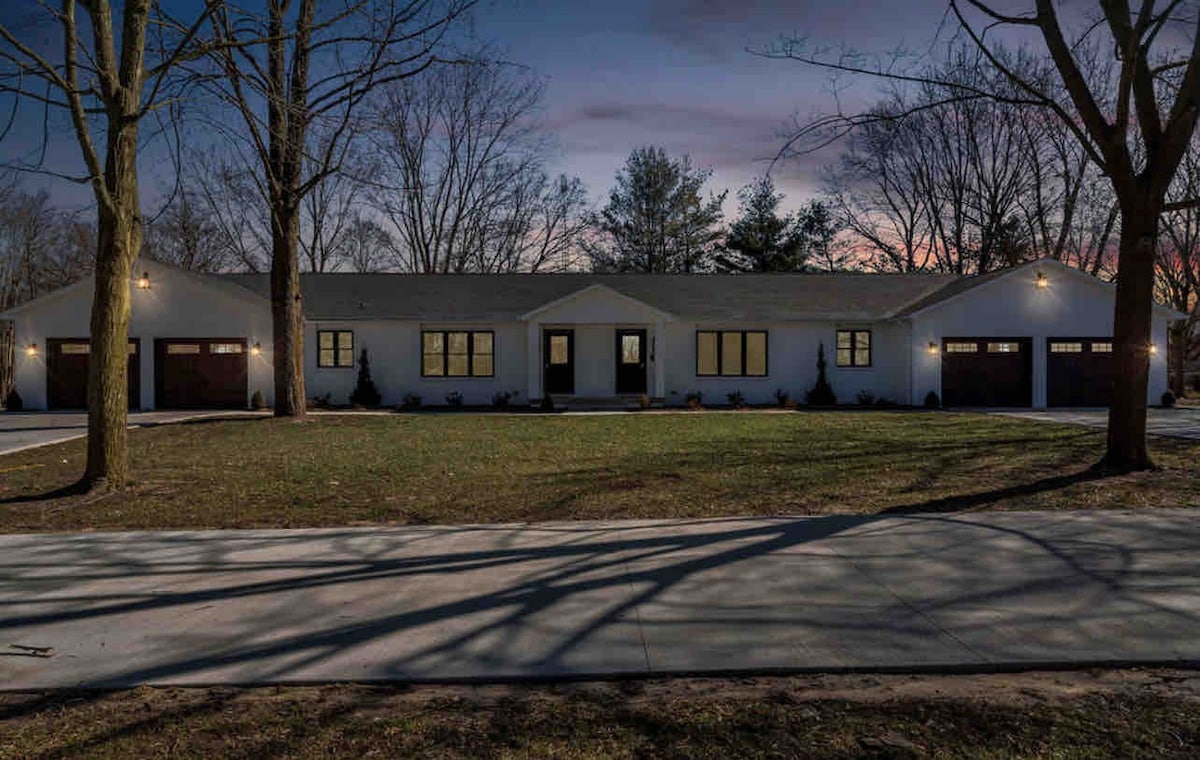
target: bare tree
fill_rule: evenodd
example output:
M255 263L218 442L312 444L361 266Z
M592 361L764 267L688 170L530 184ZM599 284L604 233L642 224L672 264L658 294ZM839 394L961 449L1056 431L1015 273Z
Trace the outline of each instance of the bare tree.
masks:
M345 262L354 272L363 273L379 272L386 268L390 253L394 247L394 242L388 232L378 222L361 214L356 213L345 223L341 249Z
M146 224L145 247L148 257L188 270L199 272L217 272L227 270L236 263L232 258L226 232L214 217L204 197L192 188L186 187L175 193L161 215Z
M1157 272L1157 295L1161 301L1188 315L1186 319L1177 321L1170 326L1168 358L1172 390L1179 396L1186 394L1185 375L1187 363L1200 357L1196 341L1196 329L1200 322L1200 207L1184 203L1178 208L1164 214L1158 243ZM1170 200L1200 197L1200 146L1194 141L1186 155L1168 196Z
M91 272L95 249L95 226L77 219L74 215L52 208L47 192L28 193L17 191L0 200L0 311L35 298L70 283Z
M14 118L25 101L41 106L46 119L53 109L67 114L83 158L84 174L67 178L90 185L97 205L98 226L88 385L88 458L81 483L89 488L122 487L128 480L127 440L127 351L132 265L142 249L142 227L137 162L141 126L145 120L161 118L162 110L175 100L171 76L178 64L198 51L197 38L214 4L207 4L193 19L179 20L153 0L127 0L115 9L109 0L64 1L56 7L40 4L37 19L20 28L0 23L0 92L11 93ZM64 177L40 164L16 167ZM51 43L44 36L45 24L58 31L57 42Z
M948 101L992 100L1020 106L1046 117L1058 119L1111 184L1119 212L1117 295L1114 319L1116 381L1109 413L1107 448L1100 465L1111 470L1147 469L1153 466L1145 437L1157 234L1163 213L1200 203L1195 197L1168 202L1167 193L1193 135L1200 112L1200 39L1195 32L1200 19L1191 3L1175 0L1162 4L1144 0L1133 10L1127 3L1100 1L1096 13L1067 17L1052 0L1031 0L1032 8L1024 12L999 10L981 0L948 0L960 34L974 45L979 66L999 72L1007 86L1001 90L950 77L940 78L846 56L831 56L805 48L802 42L783 46L776 55L837 71L865 74L905 83L939 87ZM869 120L860 115L838 114L809 124L789 144L819 136L817 144L828 144ZM1041 48L1037 61L1052 66L1065 99L1027 71L1033 43ZM1028 43L1014 55L1003 46L1004 33ZM1086 65L1104 55L1112 67Z
M227 131L261 167L263 188L271 219L271 296L274 338L273 353L276 415L302 418L306 412L303 367L303 309L299 284L300 234L304 199L327 178L341 170L358 125L358 109L374 89L415 76L434 64L445 33L476 0L371 0L322 4L319 14L317 0L268 0L265 14L221 4L214 17L214 35L219 44L216 63L222 75L214 94L235 113L242 129ZM322 138L319 148L310 150L314 125Z

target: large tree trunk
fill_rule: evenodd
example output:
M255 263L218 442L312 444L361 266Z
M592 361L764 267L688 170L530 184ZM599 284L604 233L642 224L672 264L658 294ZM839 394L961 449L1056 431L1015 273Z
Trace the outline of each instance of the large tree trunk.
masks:
M298 241L299 237L299 211L293 204L279 209L277 203L272 228L273 228L271 278L271 293L273 332L275 403L275 416L302 419L306 413L306 398L303 365L303 333L304 325L303 306L299 283Z
M105 175L105 181L112 199L112 208L100 207L94 293L92 309L88 385L88 425L87 460L82 485L91 489L122 488L128 481L127 431L128 395L128 352L132 269L142 245L142 228L136 170L137 124L110 128Z
M1146 419L1153 302L1155 240L1161 208L1148 203L1144 196L1123 210L1120 243L1114 327L1115 375L1113 399L1109 410L1107 448L1101 467L1117 471L1142 470L1153 468L1146 440Z

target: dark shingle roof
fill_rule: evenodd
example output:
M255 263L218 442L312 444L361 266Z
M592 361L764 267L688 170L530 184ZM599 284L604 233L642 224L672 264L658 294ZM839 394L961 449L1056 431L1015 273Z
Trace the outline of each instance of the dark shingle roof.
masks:
M692 275L618 274L473 275L341 274L307 274L300 276L306 315L311 319L392 319L438 321L516 321L523 315L593 285L602 285L682 319L705 321L871 320L889 317L913 303L929 298L960 278L944 275L921 275L842 273L826 274ZM222 275L223 278L264 296L270 296L268 275Z

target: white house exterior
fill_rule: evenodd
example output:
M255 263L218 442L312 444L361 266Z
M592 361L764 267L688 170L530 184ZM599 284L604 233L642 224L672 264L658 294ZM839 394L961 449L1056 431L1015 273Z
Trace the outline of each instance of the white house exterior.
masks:
M327 274L302 276L306 318L305 367L307 394L344 404L355 385L360 351L368 350L373 378L390 406L412 393L434 406L455 392L468 404L488 404L496 393L512 393L516 403L537 403L546 393L567 406L645 395L667 405L682 405L691 391L718 405L736 390L750 403L771 403L780 388L801 401L816 379L818 346L824 346L828 377L842 403L854 403L860 392L901 404L921 405L930 391L954 406L1019 406L1104 405L1110 382L1114 287L1056 262L1041 261L976 278L930 275L819 274L737 275L467 275ZM266 275L202 276L146 260L136 268L131 331L136 381L131 405L143 409L178 407L245 407L256 390L272 403L271 323ZM67 408L81 404L91 295L90 278L0 315L16 326L16 386L28 409ZM1150 356L1152 403L1166 390L1167 323L1183 315L1156 307Z

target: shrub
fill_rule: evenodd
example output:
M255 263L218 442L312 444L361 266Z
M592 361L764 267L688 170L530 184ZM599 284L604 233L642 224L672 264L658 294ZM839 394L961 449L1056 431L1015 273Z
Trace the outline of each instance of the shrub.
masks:
M255 410L264 410L268 408L264 395L261 390L257 390L252 394L251 403L251 408Z
M828 380L826 372L827 365L822 341L819 345L817 362L818 378L815 385L806 393L806 402L811 406L834 406L837 402L836 393Z
M775 391L774 396L779 407L782 408L788 408L791 400L789 392L784 389L780 388Z
M897 402L891 399L885 397L881 397L875 400L875 406L878 408L894 408L898 406Z
M689 391L685 396L685 402L688 408L694 410L702 409L702 393L699 391Z
M643 393L639 398L639 407L643 410L650 409L652 405L652 401L651 397L647 394Z
M355 406L376 407L380 405L382 399L381 394L373 381L371 376L367 349L363 348L360 355L359 368L356 385L350 396L350 403Z
M727 394L727 399L731 406L736 409L742 409L746 407L744 396L739 390L736 390Z
M941 405L939 396L936 392L931 390L926 394L924 401L924 407L928 409L935 409L940 408Z
M5 399L5 410L12 412L18 412L23 411L23 399L14 387L7 395Z
M460 391L451 391L444 397L447 405L453 408L459 408L463 406L464 400Z
M327 409L331 408L331 393L325 393L314 397L310 403L310 407L317 409Z
M1200 375L1197 375L1192 378L1192 390L1200 394Z
M1168 390L1162 394L1160 401L1163 407L1168 408L1173 408L1175 405L1177 400L1175 395L1172 391Z
M403 411L416 411L422 409L422 397L419 395L411 392L404 394L400 408Z
M857 394L857 403L863 406L868 406L872 405L876 402L876 398L874 394L868 390L864 389Z
M511 392L504 391L506 392L498 392L494 394L491 399L492 406L497 409L506 409L509 407L509 403L514 394Z
M551 412L555 411L555 406L552 397L548 394L544 394L540 403L540 410L544 412Z

